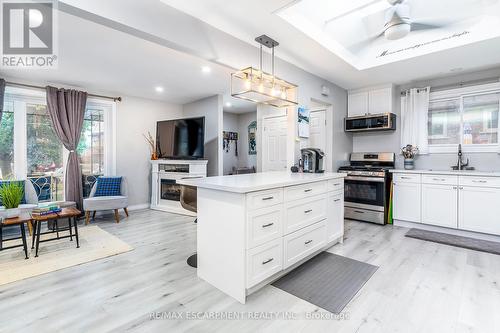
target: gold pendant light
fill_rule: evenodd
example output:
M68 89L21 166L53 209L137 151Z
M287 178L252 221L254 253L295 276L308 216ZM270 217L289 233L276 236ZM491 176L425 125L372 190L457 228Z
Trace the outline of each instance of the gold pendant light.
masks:
M235 73L231 73L231 96L243 99L258 103L268 104L277 107L284 107L298 105L298 86L276 77L274 73L274 48L280 44L266 35L263 35L255 39L260 45L260 69L249 67L243 69ZM262 70L263 45L272 49L272 73L267 73Z

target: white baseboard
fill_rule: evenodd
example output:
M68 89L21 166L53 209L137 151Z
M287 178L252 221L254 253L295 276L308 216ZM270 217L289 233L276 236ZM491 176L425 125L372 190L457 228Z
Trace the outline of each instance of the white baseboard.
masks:
M141 204L138 204L130 206L127 207L129 211L131 211L147 209L151 206L150 205L149 203L145 203Z

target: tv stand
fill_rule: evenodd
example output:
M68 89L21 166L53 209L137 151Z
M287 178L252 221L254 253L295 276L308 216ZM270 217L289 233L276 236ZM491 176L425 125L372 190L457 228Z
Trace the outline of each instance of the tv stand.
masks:
M180 203L180 185L176 182L181 179L207 177L207 160L199 160L161 159L151 161L152 169L152 182L151 203L150 208L156 210L192 216L196 216L195 213L185 210Z

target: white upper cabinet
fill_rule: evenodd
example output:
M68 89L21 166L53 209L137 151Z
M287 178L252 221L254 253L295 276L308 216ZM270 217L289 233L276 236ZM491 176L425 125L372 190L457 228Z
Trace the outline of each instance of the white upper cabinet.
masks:
M348 116L353 117L374 114L388 113L393 112L394 89L392 85L388 86L370 89L356 90L348 92Z
M348 98L348 116L351 117L362 116L368 114L368 92L362 92L358 93L352 93L354 94L349 93Z

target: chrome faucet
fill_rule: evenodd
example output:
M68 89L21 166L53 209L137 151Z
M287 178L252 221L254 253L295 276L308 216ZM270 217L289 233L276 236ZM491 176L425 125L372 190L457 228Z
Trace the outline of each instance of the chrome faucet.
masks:
M469 165L469 160L468 157L465 163L464 163L462 158L463 154L462 151L462 147L460 143L458 146L458 161L456 166L453 166L453 169L461 171L462 170Z

